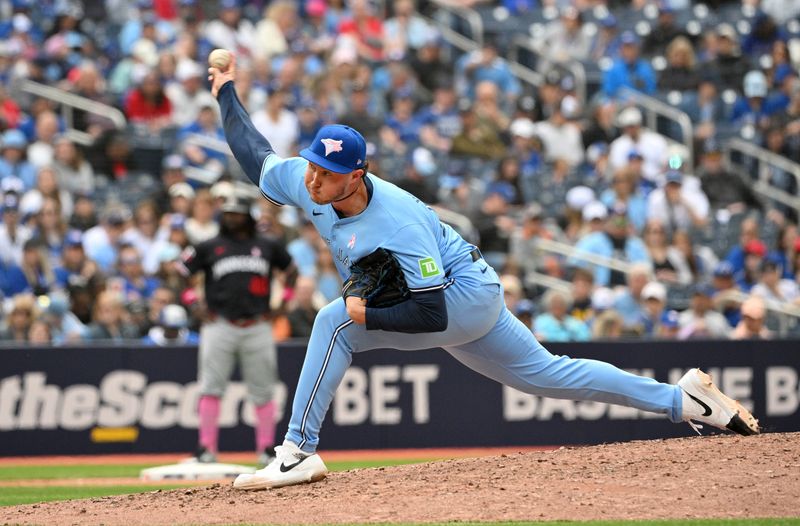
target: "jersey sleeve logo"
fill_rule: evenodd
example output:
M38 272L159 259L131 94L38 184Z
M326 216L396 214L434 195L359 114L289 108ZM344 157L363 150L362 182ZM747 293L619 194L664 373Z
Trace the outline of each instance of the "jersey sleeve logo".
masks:
M420 270L423 278L428 278L436 276L441 274L441 270L439 269L435 261L432 257L429 257L418 260Z

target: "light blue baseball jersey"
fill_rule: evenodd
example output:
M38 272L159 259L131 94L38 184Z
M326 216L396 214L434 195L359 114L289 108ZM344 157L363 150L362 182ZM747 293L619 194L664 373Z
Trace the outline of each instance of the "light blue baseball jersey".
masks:
M282 159L276 155L269 155L263 164L260 180L260 189L267 199L276 204L291 204L304 210L330 248L340 275L345 279L349 276L352 263L382 247L394 254L402 267L410 290L417 292L434 290L445 285L456 262L463 260L475 247L465 241L448 225L441 223L435 212L411 194L371 174L367 175L373 186L372 198L364 211L353 217L340 218L331 205L318 205L311 200L304 183L305 170L309 161L299 157Z

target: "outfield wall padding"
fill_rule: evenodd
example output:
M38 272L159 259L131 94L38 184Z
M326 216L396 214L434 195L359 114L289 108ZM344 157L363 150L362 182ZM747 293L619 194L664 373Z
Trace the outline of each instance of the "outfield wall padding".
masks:
M515 446L584 444L693 435L689 425L669 423L663 416L597 403L544 399L510 390L469 370L440 349L409 352L379 350L356 354L325 420L320 449ZM86 347L4 349L0 370L0 456L192 451L196 445L197 419L196 348ZM606 361L627 370L675 383L686 369L697 365L711 372L722 389L752 408L766 431L783 432L800 430L800 347L797 341L693 341L685 342L616 342L548 345L553 353ZM229 386L222 404L220 448L229 452L253 449L253 415L244 384L235 379ZM280 384L275 392L281 417L278 427L279 441L285 432L291 400L305 352L305 342L289 342L279 346Z

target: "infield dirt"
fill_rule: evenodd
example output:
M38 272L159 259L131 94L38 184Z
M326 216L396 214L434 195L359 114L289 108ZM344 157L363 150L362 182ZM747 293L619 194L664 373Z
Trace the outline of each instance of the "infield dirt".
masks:
M749 437L715 436L634 442L523 453L333 473L320 483L256 492L240 492L227 484L177 490L0 508L0 524L91 525L229 524L234 523L277 524L541 520L791 517L800 516L800 432Z

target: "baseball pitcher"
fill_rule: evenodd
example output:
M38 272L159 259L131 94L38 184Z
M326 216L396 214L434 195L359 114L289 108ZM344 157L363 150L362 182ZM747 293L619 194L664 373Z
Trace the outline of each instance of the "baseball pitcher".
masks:
M380 348L408 350L441 347L465 365L490 378L524 392L542 396L618 404L667 415L673 422L696 421L744 434L759 433L758 423L746 409L720 392L707 375L693 368L675 386L625 372L605 362L551 355L505 307L499 278L477 250L441 221L433 211L410 194L368 172L365 140L355 129L340 125L324 126L300 157L284 159L275 154L268 140L256 131L235 92L235 60L227 70L209 69L212 90L221 107L227 141L246 174L271 202L299 207L306 213L328 244L342 278L350 276L351 265L381 249L391 253L399 265L409 292L405 300L382 307L370 307L364 298L348 294L324 307L316 318L293 403L290 423L283 445L276 447L276 460L253 475L239 475L233 486L240 489L263 489L319 480L326 475L326 468L317 451L321 423L354 353Z

